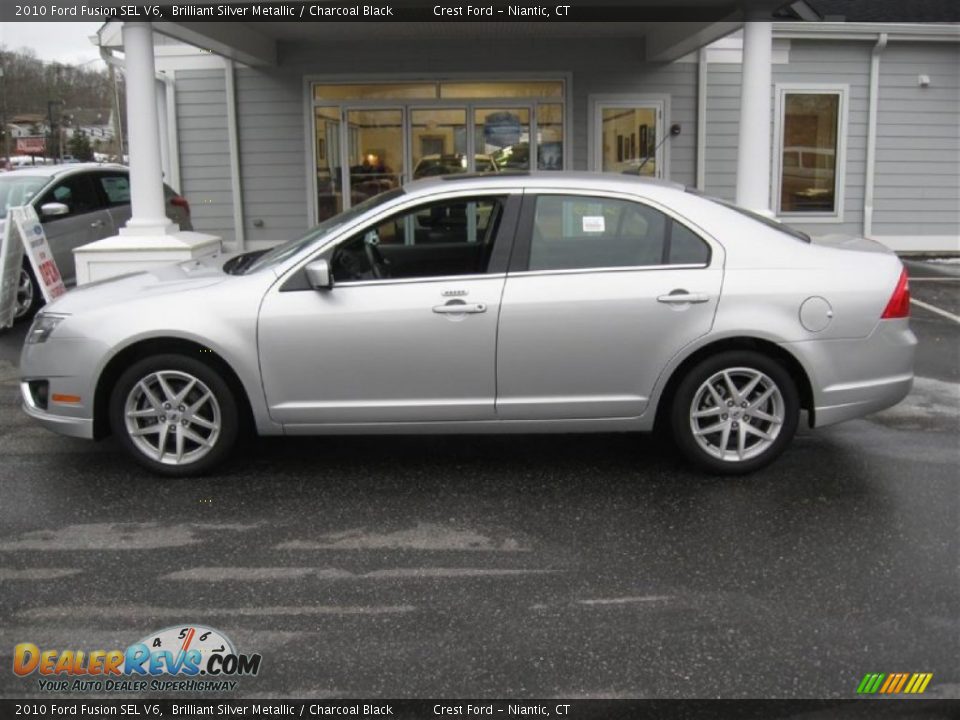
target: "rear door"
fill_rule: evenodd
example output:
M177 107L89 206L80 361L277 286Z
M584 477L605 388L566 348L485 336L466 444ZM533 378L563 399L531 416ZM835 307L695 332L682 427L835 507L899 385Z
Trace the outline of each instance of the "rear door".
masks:
M644 412L657 378L670 359L687 344L710 331L721 289L723 249L662 209L621 195L528 193L525 197L512 261L502 300L497 353L497 416L501 419L560 419L636 417Z

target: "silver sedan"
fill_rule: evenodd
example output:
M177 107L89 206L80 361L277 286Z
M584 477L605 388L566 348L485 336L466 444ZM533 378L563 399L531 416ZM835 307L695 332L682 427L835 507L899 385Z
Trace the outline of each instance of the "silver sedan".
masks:
M158 474L177 476L206 472L228 457L246 430L264 434L623 432L668 428L683 454L708 472L734 474L756 470L776 458L790 442L802 415L813 428L858 417L898 403L911 389L916 340L910 329L907 276L898 258L879 244L858 237L812 241L800 232L673 184L597 173L432 178L384 193L322 223L303 237L263 253L211 257L79 288L46 307L29 332L20 363L24 411L51 430L87 439L115 434L135 459Z

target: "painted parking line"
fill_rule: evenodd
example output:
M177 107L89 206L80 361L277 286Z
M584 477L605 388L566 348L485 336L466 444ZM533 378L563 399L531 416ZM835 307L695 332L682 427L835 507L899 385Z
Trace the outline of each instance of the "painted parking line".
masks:
M911 297L910 301L919 307L936 314L940 315L960 324L960 316L957 315L932 305Z

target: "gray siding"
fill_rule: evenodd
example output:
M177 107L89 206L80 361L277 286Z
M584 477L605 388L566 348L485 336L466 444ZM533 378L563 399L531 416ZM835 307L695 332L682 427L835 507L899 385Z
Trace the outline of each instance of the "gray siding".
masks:
M863 211L866 164L870 56L872 45L867 42L805 41L792 41L788 65L774 66L773 83L823 83L847 85L849 89L847 96L848 120L846 131L846 160L843 192L844 210L842 223L804 223L791 219L791 224L813 235L832 233L863 234ZM773 198L774 207L778 206L778 198Z
M843 191L844 207L842 222L820 223L805 223L792 219L791 224L812 234L841 233L862 234L870 51L870 43L795 41L791 42L789 64L773 65L772 109L776 113L775 88L776 83L824 83L849 85L845 175ZM738 142L741 67L737 64L710 64L708 81L706 167L706 191L729 200L734 200L736 181L736 158ZM777 207L779 198L771 197L771 205ZM774 119L771 115L771 134Z
M220 236L226 243L234 240L233 204L227 131L225 80L223 70L177 70L175 77L177 123L182 191L190 203L192 222L195 230Z
M873 235L960 235L960 48L951 43L903 43L892 41L883 55L880 66ZM843 223L790 223L814 235L830 233L862 234L863 228L871 43L850 41L793 41L788 64L773 67L773 83L841 83L849 85ZM740 84L740 65L716 64L709 67L707 113L706 192L733 200L735 193ZM931 76L931 87L919 88L917 78L920 73Z
M960 47L951 43L891 43L881 58L877 140L877 154L874 202L874 235L945 235L960 236ZM919 74L929 75L931 82L929 87L921 88L918 83Z
M236 68L238 127L246 236L249 241L275 241L291 237L309 225L306 176L310 159L305 153L304 76L325 80L474 78L567 76L570 162L575 169L587 168L590 95L633 94L670 96L670 112L664 123L681 123L682 135L670 140L670 179L693 185L696 171L696 63L644 64L642 43L620 40L566 42L551 40L508 41L383 43L360 52L351 44L281 44L279 69ZM960 192L960 49L950 43L893 43L886 49L881 66L874 231L876 235L958 235ZM195 227L234 239L223 70L177 71L177 107L184 192L191 201ZM812 234L862 233L871 42L793 40L788 64L773 66L773 83L824 83L849 85L843 222L794 224ZM706 164L706 192L730 199L734 198L740 98L740 65L710 64L708 79ZM916 78L919 73L931 75L931 88L918 88Z
M248 242L272 241L296 237L313 222L308 219L306 182L307 164L311 159L304 155L304 103L301 77L297 75L270 73L255 69L237 68L235 72L235 90L237 98L240 165L245 222L245 237Z

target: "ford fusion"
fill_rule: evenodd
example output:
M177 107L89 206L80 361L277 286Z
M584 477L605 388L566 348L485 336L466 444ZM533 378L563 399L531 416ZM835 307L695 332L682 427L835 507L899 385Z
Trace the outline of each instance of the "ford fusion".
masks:
M685 457L710 473L738 474L757 470L784 452L802 418L816 428L862 416L898 403L911 389L916 340L908 325L909 291L903 264L886 247L862 238L811 238L771 220L665 182L599 174L448 176L418 181L373 197L320 224L303 237L263 253L211 257L79 287L43 309L28 333L20 365L24 411L50 430L86 439L115 435L133 458L157 474L179 476L207 472L228 458L247 429L263 435L631 432L667 428Z

